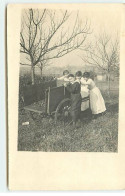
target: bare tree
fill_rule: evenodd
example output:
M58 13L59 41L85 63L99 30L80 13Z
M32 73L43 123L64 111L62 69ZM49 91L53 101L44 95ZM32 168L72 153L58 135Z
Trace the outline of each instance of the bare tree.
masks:
M43 79L43 70L46 66L50 66L51 64L52 63L48 60L42 60L37 64L38 68L39 66L41 79Z
M119 42L118 37L114 39L110 39L112 38L105 33L96 38L96 40L95 45L92 45L86 50L85 55L84 55L81 57L84 62L88 65L92 65L97 67L101 70L106 72L108 80L108 88L110 91L110 76L111 72L115 70L116 68L118 71L119 67Z
M34 78L35 74L34 73L34 69L36 65L41 65L41 68L43 68L44 62L48 62L47 61L55 58L59 58L79 48L80 48L84 49L86 46L82 44L85 42L87 36L90 32L90 24L89 26L88 21L87 19L82 27L81 22L79 22L79 16L77 11L76 16L73 24L70 27L69 22L67 25L68 20L72 15L72 13L68 13L67 9L66 11L58 10L60 11L49 10L43 9L45 10L36 10L30 9L25 11L23 14L22 21L22 25L20 35L20 52L24 54L25 56L25 60L29 61L29 65L31 66L32 80L32 84L34 84ZM27 64L25 63L21 62L21 64Z

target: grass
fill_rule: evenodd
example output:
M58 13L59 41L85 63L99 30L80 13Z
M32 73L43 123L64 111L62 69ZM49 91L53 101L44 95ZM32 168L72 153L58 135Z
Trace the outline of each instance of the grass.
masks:
M61 152L117 152L118 140L118 88L117 91L111 91L111 95L109 96L106 91L102 91L102 93L106 103L107 111L105 115L99 117L95 120L91 120L91 111L89 110L83 113L82 118L82 122L81 127L76 130L73 129L72 125L70 125L65 128L62 122L60 122L55 126L54 121L51 117L42 118L41 115L37 115L34 120L29 112L19 112L19 118L18 141L18 151L30 151ZM30 125L22 125L22 123L28 121Z

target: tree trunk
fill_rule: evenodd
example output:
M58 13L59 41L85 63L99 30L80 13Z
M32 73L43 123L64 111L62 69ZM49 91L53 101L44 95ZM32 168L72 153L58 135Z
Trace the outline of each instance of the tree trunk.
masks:
M109 102L110 100L110 72L109 70L107 74L108 82L108 90Z
M110 89L110 76L109 71L107 75L108 83L108 92Z
M31 69L31 73L32 85L36 84L35 83L35 68L33 64L32 63Z
M42 81L43 70L43 67L41 61L40 63L40 68L39 66L40 70L40 75Z
M41 79L42 81L42 77L43 71L42 66L40 69L40 73Z

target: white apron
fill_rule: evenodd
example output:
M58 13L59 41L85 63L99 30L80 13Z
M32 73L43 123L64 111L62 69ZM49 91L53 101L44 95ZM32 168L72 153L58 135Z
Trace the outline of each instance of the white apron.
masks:
M88 96L89 95L89 91L87 87L88 86L82 85L81 86L81 94L82 98L84 98ZM81 111L84 111L88 109L89 107L89 99L88 101L82 102L81 105Z
M95 87L91 90L90 91L90 107L92 111L92 114L98 114L103 112L106 111L105 103L100 91L97 87Z

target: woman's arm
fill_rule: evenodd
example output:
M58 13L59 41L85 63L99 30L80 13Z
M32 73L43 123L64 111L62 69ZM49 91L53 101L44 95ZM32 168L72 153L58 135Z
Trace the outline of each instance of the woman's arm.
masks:
M81 82L82 85L87 85L87 83L82 77Z
M83 79L81 79L81 84L86 85L90 85L91 83L91 79L88 79L88 81L86 81Z
M64 76L60 76L62 77L57 78L57 80L64 80Z

